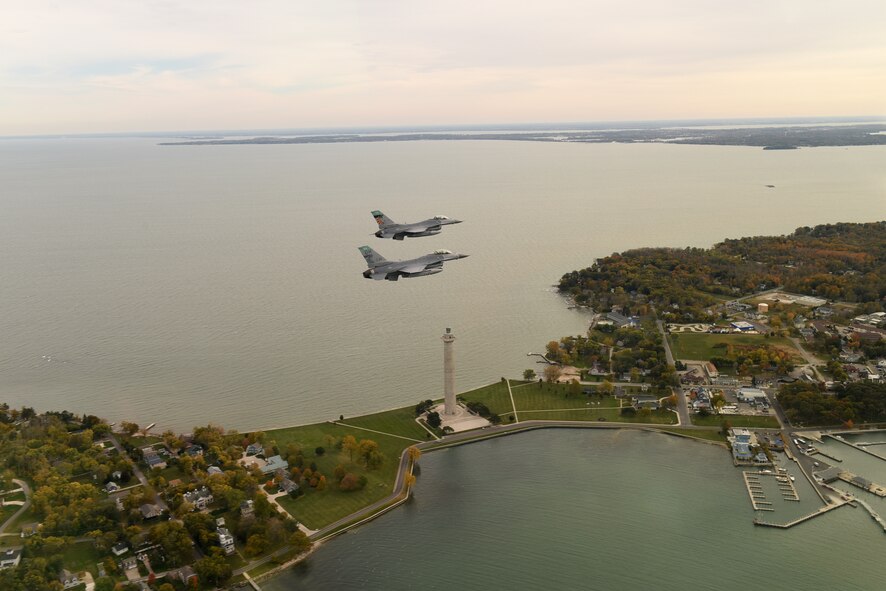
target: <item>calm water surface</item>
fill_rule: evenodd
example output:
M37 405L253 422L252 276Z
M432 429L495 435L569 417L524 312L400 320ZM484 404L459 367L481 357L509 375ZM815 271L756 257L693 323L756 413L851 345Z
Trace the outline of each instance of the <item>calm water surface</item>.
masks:
M412 502L321 547L303 564L262 585L266 591L372 589L550 589L631 590L635 589L745 591L749 589L879 590L886 579L883 533L861 509L841 508L789 530L757 527L739 469L734 468L725 449L657 434L631 431L557 431L547 429L428 454L421 459L421 474ZM799 493L808 513L820 504L803 487Z
M530 368L525 354L560 336L583 332L588 317L568 309L550 287L562 274L615 251L647 245L707 246L726 237L785 233L798 226L837 221L868 221L886 218L886 147L769 151L738 147L647 145L594 145L480 141L268 146L157 146L154 139L0 140L0 401L46 409L67 409L184 430L210 421L243 430L318 421L403 405L441 394L441 333L451 325L457 336L458 389L466 390ZM357 247L368 243L390 259L407 258L442 248L468 253L470 258L448 264L443 274L395 283L366 281ZM370 210L378 208L396 220L412 221L440 213L467 220L437 236L399 242L376 240Z

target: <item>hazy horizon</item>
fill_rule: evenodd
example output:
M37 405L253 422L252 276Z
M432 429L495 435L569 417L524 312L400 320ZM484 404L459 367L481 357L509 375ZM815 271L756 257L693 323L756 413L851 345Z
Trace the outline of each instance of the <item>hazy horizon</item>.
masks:
M0 136L18 136L170 130L377 127L428 125L459 126L545 121L612 121L808 117L829 113L879 113L886 109L886 5L872 0L858 0L842 5L785 0L773 3L713 4L700 0L679 0L666 4L643 0L617 6L602 0L556 0L515 9L511 3L453 1L443 6L430 2L332 0L323 4L270 0L259 5L223 0L209 6L175 0L144 4L84 0L70 5L38 0L24 4L7 3L0 27Z

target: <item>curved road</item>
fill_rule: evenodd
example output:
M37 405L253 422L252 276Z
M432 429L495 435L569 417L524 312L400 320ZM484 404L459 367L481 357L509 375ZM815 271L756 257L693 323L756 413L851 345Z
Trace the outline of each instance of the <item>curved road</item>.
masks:
M31 505L32 497L31 490L27 483L23 480L13 479L13 482L21 487L25 496L25 502L16 513L15 513L0 526L0 534L4 533L7 527L15 521L19 517L28 510Z

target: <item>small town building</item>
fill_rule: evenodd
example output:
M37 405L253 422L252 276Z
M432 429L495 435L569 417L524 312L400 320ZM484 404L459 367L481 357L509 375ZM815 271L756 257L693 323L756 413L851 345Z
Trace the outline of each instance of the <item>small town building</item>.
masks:
M210 466L207 470L208 475L213 476L211 475L215 475L222 474L223 473L222 469L216 466Z
M299 488L298 484L288 478L283 478L280 483L279 488L281 491L291 495L298 492Z
M112 553L116 556L119 557L127 553L129 549L127 544L124 542L120 542L111 548Z
M637 395L632 397L632 404L637 409L647 408L655 410L659 409L660 405L659 399L657 397L649 395Z
M732 450L735 460L740 461L750 461L753 459L754 455L748 443L740 442L735 441L732 446Z
M8 548L6 549L0 550L0 570L8 568L13 568L18 566L21 560L22 548Z
M749 322L743 321L734 321L730 323L730 324L733 329L737 331L744 332L755 330L755 326Z
M246 455L249 456L262 454L264 451L263 447L261 443L254 443L247 446L246 451Z
M161 469L165 469L167 465L166 461L162 458L155 452L153 450L149 450L144 452L144 460L147 465L149 469L157 468Z
M766 303L758 303L757 307L757 311L759 314L763 314L768 313L769 309L769 305Z
M768 404L768 399L765 392L757 388L747 387L741 387L737 393L737 399L742 402L763 402Z
M835 481L839 479L842 469L838 467L830 467L822 471L818 472L817 471L814 475L823 482L827 484Z
M108 494L111 494L120 490L120 486L114 482L110 482L106 484L105 489Z
M179 581L185 585L189 585L189 583L192 579L196 579L197 575L191 566L184 566L179 569L174 571L170 571L169 574L170 578L174 579Z

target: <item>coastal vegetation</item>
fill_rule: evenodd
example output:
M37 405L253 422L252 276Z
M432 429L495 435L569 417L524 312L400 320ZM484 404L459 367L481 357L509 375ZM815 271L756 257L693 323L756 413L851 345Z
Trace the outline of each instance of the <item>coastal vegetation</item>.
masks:
M886 383L854 382L838 387L834 394L823 392L818 384L799 382L782 386L777 397L786 416L793 425L818 426L834 426L867 423L886 423Z
M861 304L863 311L880 311L886 291L886 221L861 224L842 223L799 228L787 236L755 237L727 240L708 249L694 248L640 248L598 259L591 267L565 274L558 283L560 291L571 296L577 304L590 306L596 310L620 309L624 315L647 315L651 307L658 310L662 319L671 322L712 322L721 318L713 308L724 301L780 286L792 292Z

